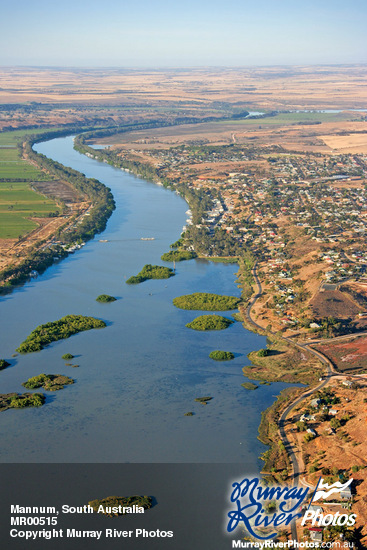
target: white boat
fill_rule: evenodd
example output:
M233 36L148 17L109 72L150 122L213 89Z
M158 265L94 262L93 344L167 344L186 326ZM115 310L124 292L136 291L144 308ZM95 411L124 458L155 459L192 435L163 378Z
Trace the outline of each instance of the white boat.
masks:
M155 238L153 237L142 237L141 240L148 241L155 240Z

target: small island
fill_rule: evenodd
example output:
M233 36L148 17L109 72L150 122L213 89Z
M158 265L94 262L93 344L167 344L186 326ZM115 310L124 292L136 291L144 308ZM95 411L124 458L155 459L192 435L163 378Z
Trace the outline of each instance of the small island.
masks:
M113 496L107 497L103 499L98 499L90 501L88 503L96 513L101 513L109 517L116 517L131 513L139 508L145 510L151 508L153 504L153 499L148 496L140 496L136 495L127 497Z
M143 282L149 279L166 279L171 277L175 275L173 269L162 266L147 264L142 269L136 276L132 276L128 279L126 281L127 284L138 284Z
M188 310L218 311L225 311L237 309L240 299L233 296L219 295L211 293L200 293L200 292L173 298L173 304L178 308Z
M34 389L42 387L44 389L48 391L57 391L63 389L65 385L69 385L74 383L74 380L66 376L58 374L55 375L51 374L40 374L40 375L30 378L25 382L21 385L28 389Z
M209 401L213 399L213 397L209 396L203 396L205 397L201 397L195 398L195 401L200 403L204 405L207 405Z
M0 394L0 412L6 410L10 408L17 408L38 407L42 406L45 402L45 398L44 394L36 393L26 393L22 394L12 393L7 394Z
M54 341L67 338L77 333L96 328L102 328L106 327L106 323L104 321L91 317L87 317L80 315L68 315L55 322L50 322L37 327L16 350L21 353L29 353L41 350L48 344Z
M68 353L64 354L62 357L62 359L67 360L73 359L75 357L72 354Z
M246 383L242 383L241 386L248 390L254 390L258 389L258 386L256 384L249 382L244 382Z
M97 302L104 303L108 303L116 301L116 298L112 296L105 294L101 294L103 295L99 295L96 299Z
M2 370L8 367L9 365L10 367L10 362L9 364L6 360L2 359L0 359L0 370Z
M219 361L226 361L234 359L235 355L231 352L225 351L216 350L211 352L210 351L209 357L214 360Z
M191 322L185 325L189 328L198 331L221 330L228 328L234 321L224 317L217 315L204 315L198 317Z
M183 250L173 250L162 255L161 258L163 261L170 262L177 261L177 262L181 261L190 260L197 257L197 254L194 252Z

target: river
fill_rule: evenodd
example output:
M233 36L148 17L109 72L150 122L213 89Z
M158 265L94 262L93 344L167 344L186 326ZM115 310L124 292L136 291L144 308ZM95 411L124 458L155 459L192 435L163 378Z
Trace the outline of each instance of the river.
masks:
M0 373L2 384L1 393L25 391L20 384L39 373L62 373L75 379L75 384L57 392L48 392L46 404L39 409L7 410L1 414L2 429L1 462L90 462L107 463L146 462L245 463L247 472L258 471L262 463L258 457L266 448L257 438L261 414L286 385L279 383L249 391L240 386L245 380L241 368L248 363L247 353L265 346L265 338L247 331L238 321L226 330L200 333L184 326L201 312L179 310L172 305L173 297L187 293L205 291L240 296L240 291L235 282L237 266L195 260L178 263L175 277L165 280L147 281L139 285L126 285L125 280L139 271L145 263L164 264L159 258L179 236L186 219L188 204L174 192L77 153L73 148L72 137L67 137L36 144L37 151L102 182L111 188L117 205L105 231L68 258L52 266L45 273L1 299L1 357L11 361L11 366ZM16 348L36 326L72 313L98 317L106 320L107 328L85 332L52 344L40 352L11 358ZM211 360L208 356L213 349L229 350L236 354L234 361L219 363ZM103 292L119 298L112 304L100 304L94 300ZM79 369L66 366L61 355L71 352ZM206 395L214 398L205 406L195 402L195 398ZM183 416L190 411L196 413L191 417ZM141 237L155 237L145 242Z

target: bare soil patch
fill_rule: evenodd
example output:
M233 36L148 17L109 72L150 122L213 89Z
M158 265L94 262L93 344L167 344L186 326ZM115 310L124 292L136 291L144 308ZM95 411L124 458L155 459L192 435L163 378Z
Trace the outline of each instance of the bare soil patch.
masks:
M66 183L61 181L50 181L48 182L33 182L31 186L39 192L48 197L61 200L66 203L74 203L78 201L78 192Z
M349 318L354 319L362 309L362 308L355 303L348 295L337 290L334 291L330 290L326 290L323 292L318 292L315 297L311 300L310 305L313 313L316 318L334 317L338 319L347 319Z
M367 370L367 336L362 336L346 341L348 342L331 343L312 346L331 359L339 371L346 373L362 369Z

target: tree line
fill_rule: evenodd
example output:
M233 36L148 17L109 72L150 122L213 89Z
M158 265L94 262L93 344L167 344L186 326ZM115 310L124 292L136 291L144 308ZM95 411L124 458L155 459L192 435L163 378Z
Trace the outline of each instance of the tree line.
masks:
M70 134L70 129L57 130L53 130L41 134L37 136L31 135L26 138L23 144L24 151L30 160L34 161L38 167L57 179L69 181L79 193L80 198L90 200L92 204L89 215L84 217L81 223L72 227L71 229L61 228L56 232L56 237L61 239L61 243L48 248L33 250L19 265L9 267L0 273L0 279L4 284L0 289L1 293L9 292L14 286L25 282L29 278L31 271L43 272L57 259L62 259L69 254L63 249L62 244L80 241L87 241L105 229L108 220L115 208L115 203L110 189L94 178L88 178L83 174L77 171L34 151L31 147L37 142L44 141ZM46 243L40 242L39 247Z

